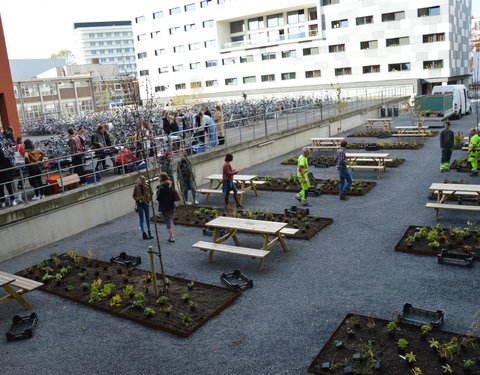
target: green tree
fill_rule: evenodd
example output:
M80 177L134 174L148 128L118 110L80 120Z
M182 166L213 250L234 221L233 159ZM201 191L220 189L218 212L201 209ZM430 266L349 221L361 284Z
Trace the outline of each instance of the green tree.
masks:
M57 53L51 53L53 54L49 57L52 59L61 58L67 59L66 60L67 65L71 65L75 64L75 59L74 55L71 50L63 49L65 50L61 50Z

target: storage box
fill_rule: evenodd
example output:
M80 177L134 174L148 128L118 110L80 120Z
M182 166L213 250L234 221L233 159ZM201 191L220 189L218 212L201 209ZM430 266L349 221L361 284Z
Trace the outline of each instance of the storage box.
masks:
M60 176L54 175L55 176L50 176L46 181L49 186L50 184L51 189L53 194L58 194L59 192L58 180L60 179Z
M195 154L202 152L205 152L206 150L206 145L194 145L196 146L192 146L192 153Z

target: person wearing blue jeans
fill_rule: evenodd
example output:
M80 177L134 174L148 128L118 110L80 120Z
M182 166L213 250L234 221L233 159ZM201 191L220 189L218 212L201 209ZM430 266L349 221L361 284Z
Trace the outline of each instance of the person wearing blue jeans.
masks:
M349 172L347 168L347 161L346 159L345 148L348 143L345 140L341 142L341 146L336 152L335 161L339 177L339 192L340 200L347 200L350 198L346 194L353 182Z
M154 237L151 235L150 224L149 205L150 203L151 191L149 186L144 176L140 176L137 180L133 193L133 199L135 200L137 212L139 217L139 221L144 240L152 239ZM145 231L144 226L144 217L147 224L148 236Z

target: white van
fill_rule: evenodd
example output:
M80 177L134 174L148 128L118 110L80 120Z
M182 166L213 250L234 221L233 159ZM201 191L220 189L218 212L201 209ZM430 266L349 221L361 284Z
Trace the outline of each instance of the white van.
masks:
M467 95L467 90L465 85L441 85L433 87L432 94L444 94L451 93L453 96L453 105L454 117L458 119L463 115L470 114L472 111L472 107Z

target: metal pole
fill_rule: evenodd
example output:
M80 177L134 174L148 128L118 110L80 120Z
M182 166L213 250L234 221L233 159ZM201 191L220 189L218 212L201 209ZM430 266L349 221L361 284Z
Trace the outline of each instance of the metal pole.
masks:
M65 187L63 183L63 176L61 168L60 160L57 160L58 167L59 171L60 179L60 183L62 188L62 192L65 193Z
M265 108L264 115L265 133L265 137L266 136L268 135L267 124L267 111Z
M155 298L158 298L158 289L156 275L154 263L154 257L153 247L151 246L148 247L148 252L150 259L151 267L152 279L154 292Z

